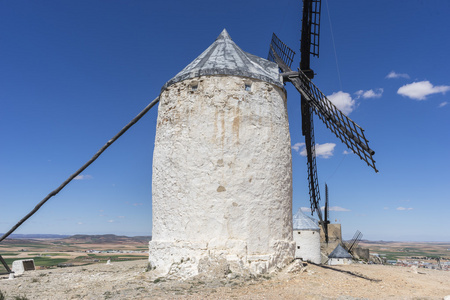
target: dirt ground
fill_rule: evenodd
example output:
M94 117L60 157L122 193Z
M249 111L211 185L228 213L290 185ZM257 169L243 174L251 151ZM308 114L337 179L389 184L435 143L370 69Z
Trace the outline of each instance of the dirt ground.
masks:
M293 272L288 272L287 269L271 275L252 278L243 278L231 273L218 280L194 279L183 281L155 278L151 272L145 272L147 260L118 262L111 265L102 264L47 270L30 271L10 281L6 276L0 276L0 289L8 300L18 296L24 296L30 299L442 299L450 294L450 272L389 266L356 264L345 266L322 267L310 264Z

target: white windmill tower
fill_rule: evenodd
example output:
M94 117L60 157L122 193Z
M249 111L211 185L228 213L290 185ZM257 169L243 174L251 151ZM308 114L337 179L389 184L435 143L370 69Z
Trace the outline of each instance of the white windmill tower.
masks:
M295 258L299 258L305 261L309 261L317 264L321 264L320 239L320 228L315 222L312 218L306 215L302 211L300 207L297 212L293 217L293 238L296 244Z
M277 267L281 267L293 259L295 247L292 237L292 181L290 137L286 104L286 93L276 64L241 50L224 30L212 45L191 63L163 86L160 98L153 164L153 184L152 188L153 214L152 240L149 245L149 260L156 270L167 274L176 264L177 272L192 276L197 273L202 260L222 260L232 269L244 269L256 274L267 272Z

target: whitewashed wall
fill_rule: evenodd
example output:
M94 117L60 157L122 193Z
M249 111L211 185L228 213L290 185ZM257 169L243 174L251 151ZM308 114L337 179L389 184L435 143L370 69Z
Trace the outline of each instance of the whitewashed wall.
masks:
M152 199L153 203L153 228L150 246L150 262L163 272L168 272L173 262L184 263L188 273L196 274L196 265L201 257L208 255L224 257L255 273L264 273L291 260L294 255L294 243L292 239L292 185L291 152L285 92L278 87L262 81L234 76L207 76L176 83L167 88L161 95L158 116L153 165ZM245 88L246 84L251 86L249 92Z
M304 261L309 261L317 264L321 264L320 241L320 234L319 230L294 230L293 235L294 240L296 243L295 257L300 258Z
M345 265L352 264L352 259L342 258L330 258L328 261L328 265Z

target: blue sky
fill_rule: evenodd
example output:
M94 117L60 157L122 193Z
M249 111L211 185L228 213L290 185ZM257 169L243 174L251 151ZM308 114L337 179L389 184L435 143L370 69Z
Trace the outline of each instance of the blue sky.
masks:
M256 1L25 1L0 1L0 232L5 232L93 155L107 141L158 95L162 86L210 45L225 27L242 50L266 58L272 31L297 52L294 64L298 66L299 50L301 2L297 0ZM450 241L450 158L450 78L448 17L450 2L445 0L345 1L323 1L319 59L313 58L310 64L316 73L315 84L365 129L380 172L376 174L353 154L345 154L346 147L315 118L315 137L321 154L317 159L320 185L324 196L324 181L328 184L330 192L331 220L342 223L344 238L350 238L358 228L370 240ZM71 183L15 233L106 234L151 235L151 193L152 159L157 111L156 107L110 148L76 180ZM300 109L298 93L288 84L288 109L293 149L294 191L293 210L309 206L305 157L301 155Z

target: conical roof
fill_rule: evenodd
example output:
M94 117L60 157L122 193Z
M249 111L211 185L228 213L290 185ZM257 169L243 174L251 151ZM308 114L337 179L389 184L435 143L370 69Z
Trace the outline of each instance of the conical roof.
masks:
M318 225L316 224L312 218L304 214L300 207L297 212L293 217L293 229L296 230L320 230Z
M163 86L162 90L173 84L184 80L207 75L232 75L253 78L261 80L283 87L277 65L272 62L243 51L234 43L225 28L212 45L211 45L199 56Z
M339 243L338 246L329 254L328 258L348 258L352 259L352 257L348 252L348 251L343 248Z

